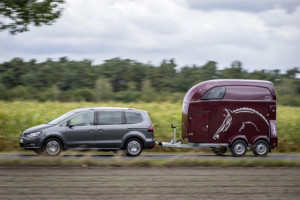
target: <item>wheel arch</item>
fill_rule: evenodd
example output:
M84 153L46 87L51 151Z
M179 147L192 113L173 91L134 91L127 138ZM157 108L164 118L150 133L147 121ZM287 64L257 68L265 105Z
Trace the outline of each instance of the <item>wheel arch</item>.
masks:
M268 137L266 136L257 136L259 137L255 137L252 141L251 144L254 145L257 141L262 140L266 141L270 146L270 141Z
M228 146L231 146L235 141L240 140L244 141L248 147L249 145L248 140L246 136L244 135L236 135L238 136L233 136L233 137L229 139L229 143Z
M142 149L145 149L146 144L144 139L141 137L136 135L132 135L128 137L124 140L124 141L122 145L122 149L126 148L125 147L125 146L130 139L136 139L140 141L142 145Z
M61 144L63 149L66 149L65 143L63 139L60 137L56 135L50 135L46 137L42 142L42 147L41 145L42 149L45 145L46 141L53 138L54 139L55 139L59 140Z

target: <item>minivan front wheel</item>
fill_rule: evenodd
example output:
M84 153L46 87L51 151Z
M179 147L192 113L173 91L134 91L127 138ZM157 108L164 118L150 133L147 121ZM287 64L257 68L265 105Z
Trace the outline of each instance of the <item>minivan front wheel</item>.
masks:
M125 146L125 148L127 152L127 156L138 156L142 151L142 145L140 141L141 140L135 139L132 139L128 140Z
M62 150L62 146L60 141L59 140L54 138L52 138L48 139L45 143L44 147L44 151L45 155L50 156L58 156Z

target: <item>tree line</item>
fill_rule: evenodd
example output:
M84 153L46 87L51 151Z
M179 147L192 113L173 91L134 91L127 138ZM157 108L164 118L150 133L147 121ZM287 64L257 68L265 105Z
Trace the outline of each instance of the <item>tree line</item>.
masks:
M232 62L231 66L221 70L217 70L217 63L213 61L208 62L202 66L195 65L178 68L174 60L163 60L158 66L151 64L138 62L134 60L117 58L105 60L103 64L95 65L89 60L75 61L69 60L65 56L56 61L50 59L39 63L34 59L27 62L20 58L15 58L10 61L1 63L0 66L0 100L18 100L59 101L67 102L68 101L123 101L128 102L143 101L147 102L156 101L162 101L181 102L186 92L194 85L200 82L213 79L252 79L272 81L276 88L280 104L289 105L300 106L300 81L296 74L300 72L297 66L282 73L279 69L269 70L258 70L250 72L243 68L241 61L236 61Z

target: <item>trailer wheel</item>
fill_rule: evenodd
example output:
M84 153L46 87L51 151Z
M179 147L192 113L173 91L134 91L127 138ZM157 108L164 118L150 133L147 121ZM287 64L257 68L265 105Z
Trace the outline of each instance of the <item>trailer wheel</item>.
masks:
M260 141L255 142L253 150L253 152L255 156L259 156L263 157L267 155L269 151L269 147L270 148L268 143L267 142L263 140L258 140Z
M233 156L238 157L242 157L246 154L247 150L247 146L246 142L245 142L242 140L238 140L234 141L230 148L230 150L233 155Z
M221 156L226 153L227 149L228 148L218 148L216 149L212 149L212 152L216 154L217 156Z

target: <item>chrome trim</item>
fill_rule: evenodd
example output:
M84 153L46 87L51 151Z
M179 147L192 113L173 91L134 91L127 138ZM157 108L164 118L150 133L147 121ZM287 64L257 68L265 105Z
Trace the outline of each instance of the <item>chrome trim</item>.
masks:
M179 142L175 143L167 142L160 142L162 143L158 143L163 147L167 147L184 148L193 148L208 149L215 148L228 147L228 143L193 143L183 144Z

